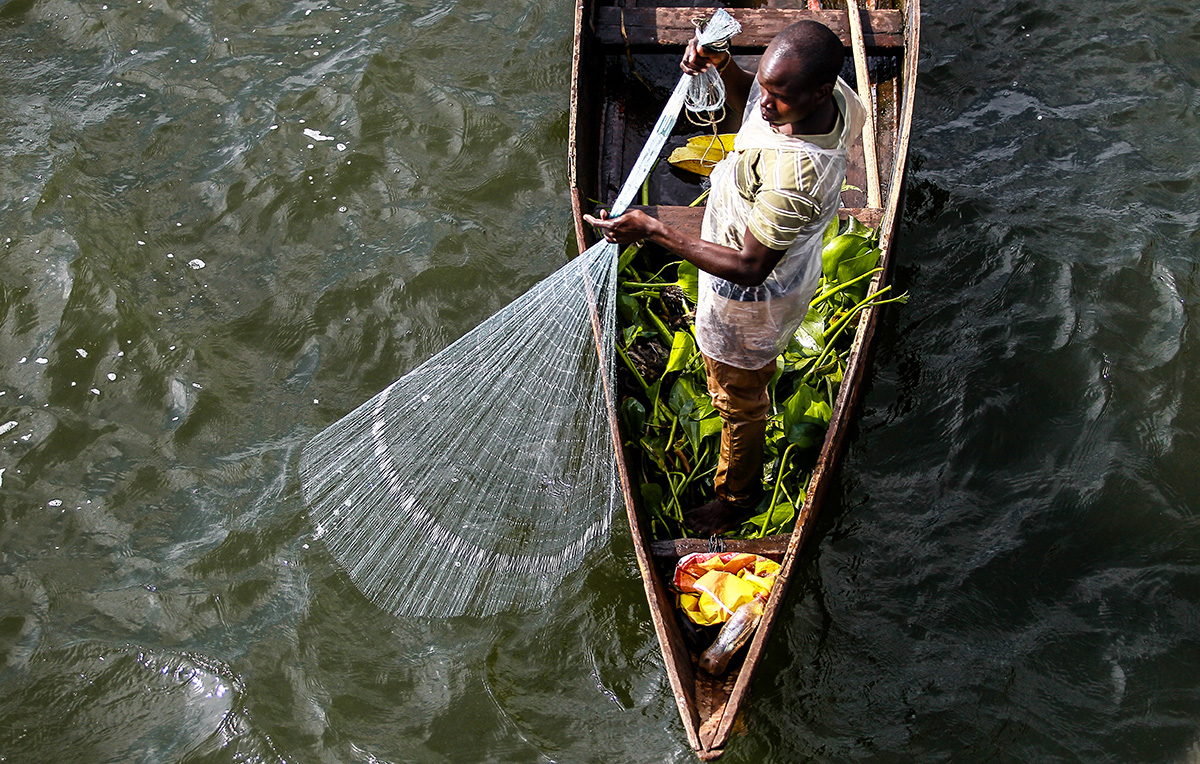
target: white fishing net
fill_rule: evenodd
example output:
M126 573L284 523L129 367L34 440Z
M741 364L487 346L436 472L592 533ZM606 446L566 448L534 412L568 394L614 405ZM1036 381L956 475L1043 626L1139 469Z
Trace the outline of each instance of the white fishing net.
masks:
M304 449L300 465L301 486L317 533L365 595L395 615L422 616L484 615L541 604L607 531L620 498L614 435L614 350L617 245L601 242L317 436ZM691 78L685 75L676 87L612 209L614 216L624 211L654 165L682 107ZM729 38L741 28L727 13L719 10L699 37L702 42Z
M594 247L312 440L302 456L301 475L316 530L359 587L384 608L397 614L424 615L484 614L544 601L564 571L574 566L592 542L603 536L618 499L614 456L605 387L613 377L610 353L598 355L588 284L595 295L595 317L603 347L610 347L615 324L611 286L616 262L608 246Z

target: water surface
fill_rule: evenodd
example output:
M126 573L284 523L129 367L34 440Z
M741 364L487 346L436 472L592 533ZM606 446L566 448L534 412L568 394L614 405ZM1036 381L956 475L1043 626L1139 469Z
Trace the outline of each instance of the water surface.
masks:
M571 244L565 161L572 4L549 0L449 0L397 3L9 0L0 5L0 580L0 757L12 762L691 761L664 677L623 525L539 613L476 620L400 621L373 607L337 568L305 520L294 467L306 440L562 265ZM896 278L913 299L888 314L858 430L727 761L1188 762L1200 759L1198 518L1196 340L1189 335L1200 219L1200 14L1184 1L926 5L912 161Z

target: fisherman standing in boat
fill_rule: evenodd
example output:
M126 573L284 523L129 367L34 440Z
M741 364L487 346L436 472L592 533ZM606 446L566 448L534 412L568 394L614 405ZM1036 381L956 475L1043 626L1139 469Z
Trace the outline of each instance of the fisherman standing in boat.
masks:
M700 268L700 295L696 313L696 338L706 365L709 391L723 421L719 462L714 480L716 500L685 513L685 522L695 531L709 535L733 529L749 518L761 499L765 432L769 403L767 387L777 368L777 359L804 318L820 278L823 232L837 214L847 161L847 148L857 139L865 120L865 107L853 91L839 76L845 53L841 41L830 29L815 21L801 21L786 28L767 46L756 75L741 69L728 51L710 51L690 41L680 66L693 75L715 65L725 85L730 109L746 105L734 152L715 167L700 239L689 236L635 209L615 218L584 216L609 241L625 244L650 239Z

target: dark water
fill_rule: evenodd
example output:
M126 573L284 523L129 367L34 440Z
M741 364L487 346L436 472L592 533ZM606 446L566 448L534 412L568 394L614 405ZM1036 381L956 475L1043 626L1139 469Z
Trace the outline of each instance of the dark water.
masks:
M622 528L541 613L478 620L396 621L357 594L312 536L299 499L294 460L306 439L557 268L567 252L566 129L572 4L556 0L383 3L9 0L0 3L0 697L0 760L18 762L394 762L689 761ZM857 435L727 761L1188 762L1200 761L1200 483L1197 479L1197 342L1189 331L1200 241L1200 15L1189 1L926 4L912 169L897 277L913 301L889 314Z

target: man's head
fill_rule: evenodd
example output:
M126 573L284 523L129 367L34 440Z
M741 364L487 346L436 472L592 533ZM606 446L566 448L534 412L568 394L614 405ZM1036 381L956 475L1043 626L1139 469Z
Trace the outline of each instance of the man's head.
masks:
M778 34L767 48L761 60L757 77L762 93L759 104L765 119L777 128L806 120L828 104L837 78L842 68L845 52L840 39L827 27L815 21L802 21L791 25Z

